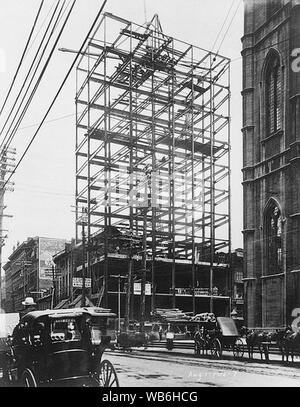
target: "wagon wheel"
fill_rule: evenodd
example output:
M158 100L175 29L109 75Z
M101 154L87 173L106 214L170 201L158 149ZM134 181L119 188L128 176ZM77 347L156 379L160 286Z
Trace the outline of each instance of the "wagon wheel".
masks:
M235 343L233 347L233 354L235 358L242 358L244 354L244 345L241 339L239 338L238 338Z
M196 341L194 343L194 354L195 356L199 356L200 354L200 350L199 343L200 342Z
M199 356L204 355L205 349L205 345L203 341L201 340L197 340L199 341L195 341L194 348L194 352L195 356Z
M98 375L99 385L102 387L119 387L119 383L118 379L117 374L111 362L107 360L105 360L100 363L100 365L98 369Z
M211 353L212 357L217 358L221 358L222 354L222 347L220 342L217 338L213 339L213 340L211 344Z
M27 370L26 368L22 374L21 379L21 380L23 387L28 387L26 388L35 387L36 389L37 385L37 382L35 377L34 374L31 369L27 368Z
M207 342L206 344L205 340L202 339L199 343L199 354L203 356L204 356L207 349L206 346L207 348Z

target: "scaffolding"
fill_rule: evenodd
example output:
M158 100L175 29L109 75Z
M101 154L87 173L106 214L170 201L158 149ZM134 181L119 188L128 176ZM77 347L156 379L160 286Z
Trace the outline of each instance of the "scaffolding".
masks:
M79 241L82 222L82 207L87 215L87 240L113 226L133 237L140 237L143 242L142 249L135 255L142 260L142 294L144 294L146 278L152 282L152 308L155 308L155 292L160 291L155 282L160 262L170 263L171 271L171 294L174 307L176 292L176 269L179 263L189 265L190 273L188 277L193 294L196 285L195 267L201 263L210 264L210 288L213 288L213 271L217 266L216 253L230 253L230 59L178 40L164 34L157 14L150 23L141 26L106 12L101 17L96 31L90 39L77 67L76 122L76 207L77 241ZM106 266L103 278L104 287L108 287L109 275L115 272L108 270L109 244L107 237L104 242L104 254L102 259ZM132 273L132 253L128 253L130 280Z

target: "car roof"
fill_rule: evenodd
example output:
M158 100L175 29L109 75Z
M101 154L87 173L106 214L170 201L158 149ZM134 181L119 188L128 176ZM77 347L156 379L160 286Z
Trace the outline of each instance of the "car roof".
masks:
M84 308L79 308L51 310L38 311L34 311L29 313L22 317L21 322L32 322L38 319L47 317L52 318L74 317L84 315L96 316L103 317L108 317L115 318L116 314L113 313L109 310L97 307L88 307Z

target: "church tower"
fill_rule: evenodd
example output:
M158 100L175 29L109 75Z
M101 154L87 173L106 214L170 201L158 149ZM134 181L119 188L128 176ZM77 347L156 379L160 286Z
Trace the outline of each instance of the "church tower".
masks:
M243 126L242 130L243 138L244 244L244 274L246 307L246 323L248 327L281 327L291 322L293 309L300 308L300 74L296 58L300 55L300 0L244 0L245 10L243 45Z

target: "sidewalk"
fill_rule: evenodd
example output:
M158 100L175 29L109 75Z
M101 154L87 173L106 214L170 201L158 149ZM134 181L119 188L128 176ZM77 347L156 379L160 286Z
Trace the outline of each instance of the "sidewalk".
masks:
M133 351L147 352L152 353L157 353L175 355L180 355L192 357L196 359L201 359L213 360L210 355L210 351L208 349L207 355L201 356L195 356L194 351L194 342L190 340L184 341L175 341L174 347L171 351L166 349L166 342L164 341L158 342L160 341L155 342L153 347L150 345L146 347L136 348L132 348ZM269 354L269 361L265 361L265 356L263 353L263 359L258 351L254 351L253 355L253 359L249 359L248 351L245 343L244 346L244 354L242 358L234 358L232 351L228 350L223 351L223 356L219 359L236 360L251 362L256 362L267 363L272 364L273 362L277 364L279 363L286 364L286 361L282 362L282 356L279 354L271 352ZM295 355L294 360L294 364L300 365L300 357ZM291 358L289 356L289 364L292 365Z

